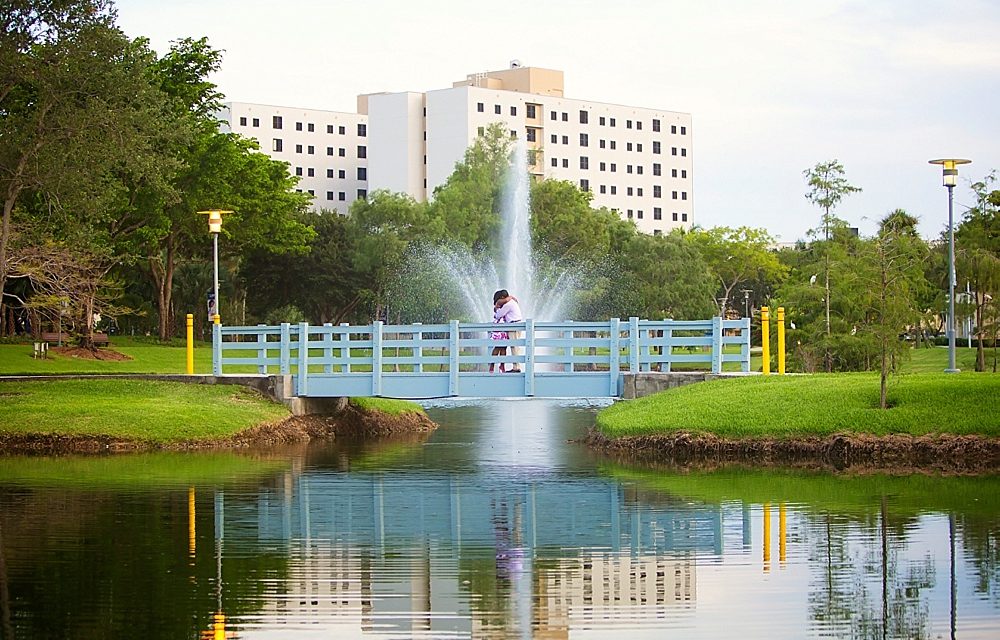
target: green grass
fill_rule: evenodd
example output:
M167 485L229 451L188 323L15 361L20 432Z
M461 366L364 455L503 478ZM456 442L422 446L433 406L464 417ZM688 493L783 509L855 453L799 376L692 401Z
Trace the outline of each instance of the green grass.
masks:
M821 374L806 376L757 376L717 380L690 385L608 407L598 414L597 426L606 436L615 437L684 431L712 433L724 438L790 438L852 432L876 434L904 433L914 435L945 433L983 435L1000 438L1000 376L989 374L917 374L900 376L890 381L889 399L893 407L888 410L877 409L879 388L877 374Z
M227 385L201 385L120 379L11 382L0 384L0 428L4 433L103 436L160 443L225 437L252 426L286 417L289 413L284 407L266 400L242 387Z
M948 348L943 346L936 346L927 348L911 349L909 353L909 357L901 366L902 371L910 373L935 373L943 371L948 366ZM956 366L963 371L974 371L976 360L976 348L956 347ZM993 349L985 349L987 370L992 370L993 354Z
M357 398L351 398L350 403L363 410L369 411L374 410L390 415L398 415L408 413L415 413L424 414L423 408L419 404L405 400L374 397L359 397Z
M0 344L0 375L31 374L98 374L121 373L186 373L186 349L182 346L163 345L117 337L112 340L112 349L132 357L130 361L103 361L61 356L50 352L48 359L32 359L32 344ZM209 343L195 343L195 373L211 373L211 348Z

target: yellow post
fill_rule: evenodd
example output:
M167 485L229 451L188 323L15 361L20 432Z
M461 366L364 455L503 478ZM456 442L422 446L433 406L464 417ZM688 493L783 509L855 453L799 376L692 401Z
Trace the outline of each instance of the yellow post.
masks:
M196 500L195 489L193 486L189 488L188 497L189 531L189 556L193 559L196 553Z
M213 323L216 324L221 324L221 317L218 313L213 316Z
M220 613L214 614L213 627L213 640L225 640L226 636L225 619L225 615Z
M779 306L777 309L777 341L778 375L785 375L785 323L784 308Z
M786 533L786 507L785 503L779 503L779 561L783 566L786 561L787 552Z
M769 572L770 568L770 535L771 531L770 512L770 503L764 503L763 506L763 565L764 572Z
M186 314L186 373L190 375L194 374L194 341L193 314Z
M762 371L763 375L770 375L770 356L769 333L769 308L764 305L761 309L761 324L762 356Z

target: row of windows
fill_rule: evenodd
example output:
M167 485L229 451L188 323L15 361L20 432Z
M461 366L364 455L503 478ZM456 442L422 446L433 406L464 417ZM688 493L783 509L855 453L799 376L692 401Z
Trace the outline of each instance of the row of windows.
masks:
M301 154L304 150L309 155L315 155L315 147L312 145L295 144L295 153ZM272 141L272 152L283 152L283 140L275 137ZM357 158L367 158L367 153L366 146L360 144L357 148ZM346 157L346 148L340 147L336 153L340 157ZM327 147L326 152L328 156L334 156L334 147Z
M632 165L626 165L626 173L642 175L644 172L644 165ZM617 163L613 163L599 162L599 170L604 171L617 172ZM687 169L671 169L671 177L685 179L687 178ZM580 156L579 161L579 165L580 169L589 169L589 156ZM662 176L662 165L655 162L652 166L653 176ZM560 161L558 158L552 157L550 163L552 167L560 167ZM561 165L564 169L569 167L569 160L565 158L561 160Z
M559 144L560 138L563 145L569 145L569 137L565 135L559 136L555 134L550 134L550 143L555 144ZM616 141L612 140L608 141L604 139L599 139L599 148L603 149L610 148L612 151L617 149ZM630 151L643 152L643 143L638 143L626 142L626 151ZM687 156L687 148L671 147L671 155L685 157ZM589 135L585 133L579 133L579 146L584 147L589 147ZM527 141L536 141L536 128L527 128ZM661 143L658 141L653 141L653 154L661 154Z
M530 119L534 119L538 116L536 111L537 105L533 104L526 104L526 117ZM477 102L477 112L481 113L485 113L485 106L483 102ZM511 116L517 116L517 106L509 106L509 112ZM494 104L494 114L502 114L502 107L498 104ZM426 117L426 108L423 113Z
M296 131L303 131L304 125L307 132L315 132L315 127L314 123L310 123L296 122L295 127ZM283 129L283 116L272 116L272 129ZM367 125L360 122L357 126L357 136L362 137L367 137ZM346 135L346 127L341 125L337 127L337 134ZM240 117L239 121L241 126L247 126L247 117ZM327 134L334 134L334 125L327 125ZM252 118L252 126L259 127L259 118Z
M606 194L617 195L617 186L612 184L609 188L607 185L599 185L599 193ZM642 197L644 195L644 191L642 187L638 187L634 188L630 186L626 188L626 195ZM687 200L687 192L672 191L672 200ZM582 190L586 191L590 190L589 179L581 179L579 183ZM653 197L658 198L662 197L662 187L657 185L653 187Z
M598 118L600 126L616 127L616 119L602 116ZM589 124L589 112L585 110L579 110L579 124ZM526 108L526 117L530 119L536 118L536 105L528 104ZM661 131L661 121L657 119L651 119L652 129L655 133ZM550 121L560 121L560 114L556 111L550 111ZM640 120L635 120L634 125L635 130L642 130L644 123ZM485 113L485 104L477 101L477 112ZM502 115L502 106L494 103L494 114ZM569 112L561 112L561 119L564 123L569 121ZM517 106L509 106L509 112L511 116L517 116ZM686 126L679 126L679 135L687 135ZM627 118L626 123L627 130L633 128L633 120ZM671 134L678 134L678 125L671 125Z
M357 167L356 170L357 180L367 180L367 168L363 167ZM315 168L309 167L305 169L305 177L315 177ZM340 179L346 179L346 170L341 169L336 171L336 177ZM326 177L332 179L335 177L335 169L327 169ZM303 167L295 167L295 176L303 176Z
M363 189L357 189L357 199L367 199L367 190ZM346 192L342 191L337 192L336 200L343 202L346 201ZM333 201L335 192L331 191L326 191L326 200ZM314 195L312 190L309 190L310 195Z
M644 210L638 210L626 209L626 218L631 219L635 218L640 219L644 218ZM676 222L680 221L684 222L688 222L688 214L684 213L672 212L672 221ZM662 220L662 208L656 207L653 211L653 220ZM661 235L660 230L654 231L654 235Z

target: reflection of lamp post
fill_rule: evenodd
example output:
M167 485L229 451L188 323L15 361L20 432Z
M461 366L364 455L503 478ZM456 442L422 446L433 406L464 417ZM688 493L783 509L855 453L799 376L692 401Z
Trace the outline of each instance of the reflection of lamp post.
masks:
M957 182L958 171L957 166L963 164L968 164L972 160L951 158L930 160L929 163L943 165L943 185L948 189L948 218L949 240L949 310L947 320L947 331L949 347L949 364L945 372L952 373L957 373L955 349L955 297L956 279L954 249L953 200L953 189Z
M231 213L233 211L223 210L207 210L197 212L200 214L208 215L209 230L213 237L213 254L214 258L213 263L214 267L213 274L213 288L216 313L212 320L217 323L220 321L220 313L221 307L219 303L219 262L218 239L222 226L222 214Z

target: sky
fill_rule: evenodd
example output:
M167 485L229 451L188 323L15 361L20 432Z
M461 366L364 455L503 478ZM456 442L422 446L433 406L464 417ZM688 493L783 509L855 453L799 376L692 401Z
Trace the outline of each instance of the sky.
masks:
M206 36L213 47L224 50L223 68L212 78L228 100L354 112L357 94L385 91L424 91L447 87L471 73L508 68L510 61L564 71L566 97L692 113L695 221L702 226L766 227L779 241L794 242L819 225L820 211L806 200L805 169L834 158L843 163L848 181L863 190L843 200L835 213L870 235L885 214L900 207L918 218L922 235L936 238L947 226L947 196L939 168L926 162L935 157L968 157L955 190L955 220L974 202L968 180L981 180L1000 163L1000 6L996 0L811 0L716 0L510 0L488 4L472 0L118 0L119 25L130 37L146 36L155 50L163 54L175 38Z

